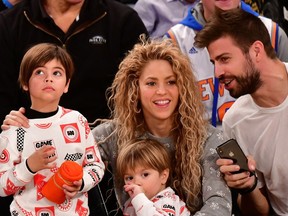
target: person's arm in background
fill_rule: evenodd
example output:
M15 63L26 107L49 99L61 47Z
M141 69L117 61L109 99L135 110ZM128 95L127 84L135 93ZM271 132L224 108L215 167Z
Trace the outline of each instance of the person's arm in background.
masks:
M157 5L157 1L153 0L138 0L135 5L134 8L137 12L139 16L142 20L150 36L153 32L155 28L155 24L157 21L157 15L155 10L153 6L156 2ZM155 1L154 3L152 2Z
M280 21L278 17L279 17L279 12L278 8L274 8L276 12L273 12L274 14L269 13L269 10L267 10L268 1L266 2L263 1L262 3L254 1L255 2L246 0L247 1L243 1L250 6L251 6L251 10L252 9L258 13L263 15L260 16L260 18L264 16L265 17L270 19L273 20L273 24L277 24L277 28L271 27L267 27L267 28L269 32L273 29L271 34L273 35L273 37L271 36L272 40L272 44L277 43L275 47L274 46L277 55L280 60L286 62L288 61L288 49L286 48L288 45L288 40L287 36L285 32L280 26L278 22ZM274 34L275 34L277 38L274 37ZM270 2L269 5L271 5Z

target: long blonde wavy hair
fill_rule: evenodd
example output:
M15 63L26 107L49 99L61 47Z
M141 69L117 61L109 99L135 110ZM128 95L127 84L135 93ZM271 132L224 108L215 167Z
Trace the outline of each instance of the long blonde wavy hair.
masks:
M108 103L111 110L112 116L116 123L116 131L118 138L118 149L130 141L137 138L146 132L147 128L141 107L141 103L139 100L139 78L145 66L152 60L165 60L171 65L172 69L176 76L176 84L179 90L179 98L178 105L174 112L171 136L174 140L175 150L174 167L172 171L173 175L173 182L172 187L176 190L178 195L186 202L188 208L192 213L200 209L198 199L201 195L201 189L202 171L200 162L203 150L203 145L207 137L207 122L204 118L204 107L201 101L199 91L196 80L193 74L189 60L170 39L160 40L153 40L145 39L142 35L140 44L136 44L121 63L119 69L111 86L107 91Z

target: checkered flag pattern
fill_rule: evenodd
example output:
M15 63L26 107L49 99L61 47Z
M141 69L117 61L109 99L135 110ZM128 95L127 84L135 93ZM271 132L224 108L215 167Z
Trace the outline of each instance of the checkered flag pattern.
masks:
M67 153L64 159L65 160L76 161L81 158L83 154L80 153L76 154L78 153L74 154L69 154Z
M23 150L24 141L24 137L26 132L23 128L18 128L17 131L17 150L20 152L24 151Z

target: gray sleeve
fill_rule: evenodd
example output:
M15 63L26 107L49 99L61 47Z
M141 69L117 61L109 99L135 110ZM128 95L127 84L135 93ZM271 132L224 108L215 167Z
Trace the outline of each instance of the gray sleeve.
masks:
M156 18L157 14L155 10L153 5L155 4L152 2L156 0L149 1L151 0L138 0L135 5L134 8L143 22L150 36L152 34L155 29Z
M116 156L117 150L117 140L115 135L113 134L115 127L112 122L107 122L99 125L92 130L92 135L93 133L94 138L99 146L99 149L103 162L107 162L111 164L114 162Z
M195 216L199 216L206 215L213 216L213 215L217 216L221 215L222 216L230 216L232 211L232 201L231 194L230 190L226 184L220 172L219 167L216 163L216 161L219 157L216 151L216 147L224 142L223 134L220 130L210 127L209 136L207 140L205 145L204 152L202 160L203 176L202 183L203 203L203 207L199 211L195 213Z
M287 62L288 62L288 39L286 34L283 29L279 26L278 39L277 47L276 49L278 58L282 61Z

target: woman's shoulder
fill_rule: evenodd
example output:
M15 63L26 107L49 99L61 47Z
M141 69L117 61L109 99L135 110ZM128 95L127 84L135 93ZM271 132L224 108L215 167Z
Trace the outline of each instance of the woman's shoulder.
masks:
M108 120L100 124L93 129L92 128L92 133L96 141L102 141L112 134L115 130L115 122L112 120Z
M205 144L205 148L215 148L219 145L223 143L225 141L223 131L218 128L213 127L215 126L209 125L208 124L207 133L207 138Z

